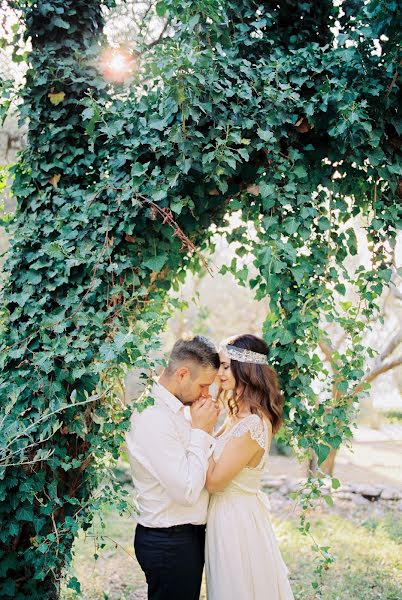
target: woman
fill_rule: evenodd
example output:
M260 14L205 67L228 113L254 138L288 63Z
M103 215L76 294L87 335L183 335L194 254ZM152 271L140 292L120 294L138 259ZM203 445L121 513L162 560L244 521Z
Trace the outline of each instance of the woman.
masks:
M275 535L271 527L268 501L265 495L259 490L272 436L281 427L283 399L275 371L268 365L267 358L268 348L264 341L252 335L243 335L224 342L220 349L221 366L219 372L222 393L226 396L229 416L216 437L215 449L209 463L206 486L211 495L208 514L206 544L206 572L208 600L292 600L293 596L287 577L287 570L280 553Z

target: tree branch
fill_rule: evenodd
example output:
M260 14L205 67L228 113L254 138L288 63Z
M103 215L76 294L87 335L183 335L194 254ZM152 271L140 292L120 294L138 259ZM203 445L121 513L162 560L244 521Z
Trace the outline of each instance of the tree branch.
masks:
M149 49L153 47L159 43L164 38L164 34L165 34L168 28L168 22L166 22L160 34L156 40L154 40L147 45L147 49Z
M390 84L388 90L386 94L386 97L390 97L389 96L396 82L399 75L398 69L401 65L402 67L402 59L401 59L398 66L396 71Z
M363 390L365 384L370 383L374 380L380 375L390 370L402 365L402 355L395 359L383 364L369 372L353 390L352 394L355 395L359 393Z
M331 363L332 361L332 355L334 351L334 348L328 343L323 339L319 339L319 347L323 353L326 361Z
M376 362L375 368L378 368L380 365L377 363L382 363L402 342L402 327L391 339L385 349L380 353Z
M395 283L391 281L390 290L391 295L395 298L399 300L402 300L402 292L396 287Z

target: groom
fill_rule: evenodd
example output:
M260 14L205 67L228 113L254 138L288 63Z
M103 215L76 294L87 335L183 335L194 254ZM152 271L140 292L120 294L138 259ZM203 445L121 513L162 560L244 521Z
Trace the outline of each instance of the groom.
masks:
M136 556L147 580L149 600L199 600L204 560L205 526L207 514L208 494L204 487L213 440L211 435L220 410L209 394L209 387L214 382L220 363L216 349L210 341L199 335L190 340L178 340L173 347L166 369L150 391L155 403L140 413L134 412L131 419L131 428L127 435L126 440L134 484L136 489L139 512L134 544Z

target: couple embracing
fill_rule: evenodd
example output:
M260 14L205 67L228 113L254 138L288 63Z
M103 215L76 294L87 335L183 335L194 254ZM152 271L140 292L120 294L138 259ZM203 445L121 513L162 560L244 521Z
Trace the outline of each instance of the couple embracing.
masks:
M126 440L137 497L139 512L134 545L137 559L146 576L149 600L198 600L205 561L208 600L293 600L287 574L270 521L268 501L260 489L261 478L267 459L272 436L281 426L283 400L275 372L267 363L268 349L264 341L252 335L243 335L224 341L218 350L205 337L197 336L190 340L178 340L174 345L166 368L151 390L154 404L140 413L134 412ZM227 409L226 419L218 431L214 432L219 414L219 402ZM218 402L210 396L209 388L217 378L219 385Z

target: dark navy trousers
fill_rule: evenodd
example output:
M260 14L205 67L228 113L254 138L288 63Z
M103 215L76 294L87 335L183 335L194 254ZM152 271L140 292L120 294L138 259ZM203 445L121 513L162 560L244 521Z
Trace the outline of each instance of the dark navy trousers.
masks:
M204 562L205 534L205 525L181 525L165 528L149 528L138 524L135 533L134 548L137 559L145 575L148 586L148 600L199 600Z

